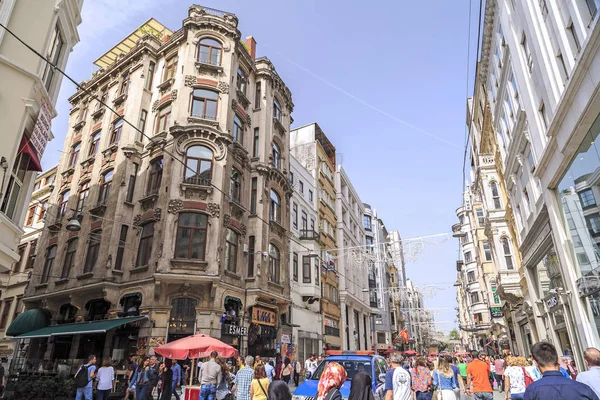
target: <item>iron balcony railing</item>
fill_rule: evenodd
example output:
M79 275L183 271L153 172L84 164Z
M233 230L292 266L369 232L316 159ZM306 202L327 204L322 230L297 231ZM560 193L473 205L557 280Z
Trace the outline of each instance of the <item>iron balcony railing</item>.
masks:
M313 229L301 229L300 232L300 239L303 240L316 240L319 238L319 234Z

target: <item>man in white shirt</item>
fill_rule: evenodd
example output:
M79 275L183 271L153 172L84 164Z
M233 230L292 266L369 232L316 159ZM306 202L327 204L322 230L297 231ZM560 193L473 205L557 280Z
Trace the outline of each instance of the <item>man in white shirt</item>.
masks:
M600 397L600 350L593 348L587 348L584 353L584 358L589 368L589 370L578 374L576 380L587 385L595 392L598 397Z
M305 361L305 370L311 373L311 376L316 371L317 367L317 362L314 354L311 354L309 358Z
M385 400L412 400L411 377L408 371L401 367L402 359L401 353L393 353L390 355L391 369L387 371L385 386L386 393Z

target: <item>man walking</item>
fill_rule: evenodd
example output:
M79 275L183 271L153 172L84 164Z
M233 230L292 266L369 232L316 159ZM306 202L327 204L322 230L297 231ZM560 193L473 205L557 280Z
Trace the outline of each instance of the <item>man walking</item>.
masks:
M391 369L386 372L386 380L385 385L386 395L385 400L412 400L411 381L410 374L402 366L402 356L398 353L393 353L390 355Z
M532 383L526 390L524 396L524 400L558 400L567 399L590 400L599 400L599 398L590 386L564 377L559 369L559 361L556 349L552 344L545 342L539 342L534 345L531 350L535 363L542 374L542 378Z
M181 379L182 375L181 371L181 367L175 360L171 368L171 369L173 373L172 388L172 394L175 396L176 400L180 400L179 394L177 393L176 388L181 386Z
M299 382L300 376L302 372L302 366L299 360L296 359L294 363L294 383L297 388L299 386Z
M237 389L236 400L250 400L250 388L252 380L254 377L254 358L251 356L247 356L245 359L245 366L238 371L236 375L236 383Z
M200 393L199 400L215 400L217 385L221 382L222 376L222 368L215 362L219 354L214 350L210 355L210 360L203 363L199 373Z
M273 362L267 359L265 364L264 366L266 375L270 382L272 382L275 373L275 369L273 365Z
M484 352L479 352L473 351L471 352L473 359L467 366L467 377L466 394L473 397L476 400L493 400L493 390L489 379L490 371L490 367L489 363L485 361L486 355Z
M584 358L590 370L577 374L576 380L589 386L595 393L600 398L600 350L593 348L587 348L584 353Z
M75 383L77 387L75 400L92 400L93 392L92 386L96 373L96 355L90 355L87 359L87 363L80 367L75 375Z

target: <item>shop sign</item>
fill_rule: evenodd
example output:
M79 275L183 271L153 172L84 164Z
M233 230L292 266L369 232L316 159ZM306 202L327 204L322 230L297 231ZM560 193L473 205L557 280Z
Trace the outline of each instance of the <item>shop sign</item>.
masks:
M221 333L226 335L235 336L247 336L247 327L243 327L236 325L226 324L222 324L221 329Z
M252 312L252 323L271 326L276 326L276 314L275 312L257 307L253 307Z
M290 335L284 334L281 337L281 343L284 344L290 344L291 342Z
M578 289L579 295L581 297L586 297L596 293L600 290L600 277L593 275L591 276L584 276L580 278L576 281Z
M492 307L490 308L491 316L494 318L499 318L503 317L503 312L501 308L502 307Z
M49 103L47 101L43 101L41 105L37 120L32 134L29 140L32 145L35 149L39 159L41 159L47 144L50 138L51 121L52 119L50 107Z
M553 296L547 299L546 302L547 307L549 310L557 306L558 304L558 299L556 295L553 295Z

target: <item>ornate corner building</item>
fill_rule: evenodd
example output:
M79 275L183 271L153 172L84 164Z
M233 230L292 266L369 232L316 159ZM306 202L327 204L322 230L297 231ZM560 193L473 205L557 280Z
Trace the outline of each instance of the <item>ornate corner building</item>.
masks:
M256 43L251 36L242 42L237 17L230 13L192 5L179 30L171 31L152 18L96 61L99 70L72 96L69 128L46 218L48 226L37 243L38 254L24 300L27 308L49 310L53 323L68 324L81 320L96 321L123 319L123 326L95 335L73 335L71 344L60 340L49 341L38 354L30 353L30 358L81 358L83 349L103 349L105 345L127 354L133 346L142 354L159 344L196 333L206 333L233 345L245 353L274 356L280 336L292 333L289 318L289 202L292 192L288 175L290 168L289 137L293 106L291 93L268 58L256 58ZM77 219L82 227L79 231L66 230ZM128 320L139 315L146 318Z

